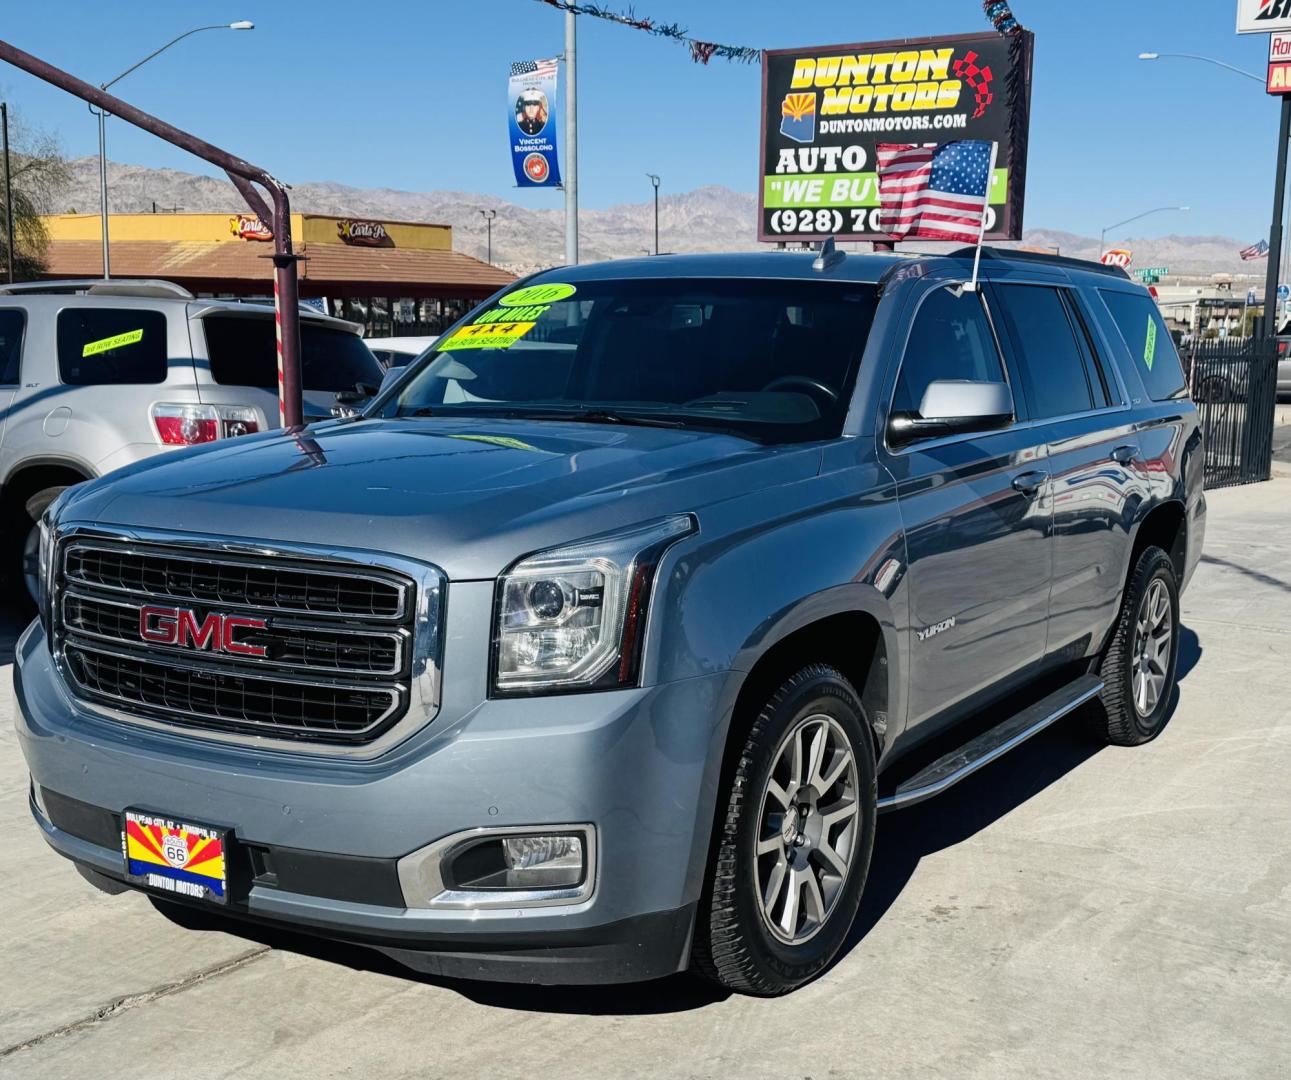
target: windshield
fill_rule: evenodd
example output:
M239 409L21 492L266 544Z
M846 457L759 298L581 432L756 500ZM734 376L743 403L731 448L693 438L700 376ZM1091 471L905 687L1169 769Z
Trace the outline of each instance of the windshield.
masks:
M649 279L569 283L547 281L513 290L439 340L414 377L383 411L386 416L475 415L639 423L729 431L764 441L785 442L838 436L875 311L876 286L805 281Z

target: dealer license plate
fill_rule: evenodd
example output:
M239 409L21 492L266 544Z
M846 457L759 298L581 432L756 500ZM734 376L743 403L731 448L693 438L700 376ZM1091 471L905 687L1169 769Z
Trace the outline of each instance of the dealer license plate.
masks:
M132 882L181 896L224 904L227 900L226 830L128 809L124 815L123 851L127 879Z

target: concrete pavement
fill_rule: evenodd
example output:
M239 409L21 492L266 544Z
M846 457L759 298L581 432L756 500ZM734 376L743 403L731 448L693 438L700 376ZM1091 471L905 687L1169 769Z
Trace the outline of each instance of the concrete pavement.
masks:
M1056 727L939 799L882 819L872 875L850 949L824 977L785 999L766 1001L720 995L685 977L628 989L558 990L439 982L410 975L372 953L300 939L177 927L140 895L102 896L45 847L26 815L27 779L6 710L0 723L0 1075L29 1078L119 1074L141 1079L178 1077L562 1077L988 1078L1107 1077L1267 1080L1291 1076L1291 598L1291 479L1212 493L1206 557L1185 600L1181 692L1171 721L1158 741L1138 749L1095 748L1074 721ZM0 629L0 662L11 654Z

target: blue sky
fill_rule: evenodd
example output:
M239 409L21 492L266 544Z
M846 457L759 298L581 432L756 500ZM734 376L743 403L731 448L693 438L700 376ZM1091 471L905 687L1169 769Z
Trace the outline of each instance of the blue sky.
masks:
M184 4L147 0L28 2L9 0L0 36L95 83L113 77L170 37L192 26L251 18L255 31L196 34L118 85L122 97L294 181L331 180L353 185L488 192L534 208L560 206L559 193L514 190L506 140L505 79L510 60L555 55L563 48L563 16L535 0L347 0L236 0ZM1252 240L1268 232L1278 106L1256 84L1212 66L1184 60L1137 61L1139 51L1203 53L1259 73L1267 58L1265 37L1234 35L1235 0L1015 0L1013 10L1038 36L1027 224L1088 233L1155 205L1191 205L1190 214L1160 214L1131 230L1137 235L1222 233ZM715 182L748 192L757 189L760 76L756 65L693 65L684 46L585 17L580 20L580 182L584 206L601 207L649 198L646 170L662 174L665 194ZM986 29L979 0L851 0L835 3L778 0L633 0L636 15L683 23L696 38L764 47L785 47ZM97 153L96 128L84 105L7 65L0 65L0 93L30 120L57 133L71 157ZM109 127L110 159L203 172L204 164L119 122Z

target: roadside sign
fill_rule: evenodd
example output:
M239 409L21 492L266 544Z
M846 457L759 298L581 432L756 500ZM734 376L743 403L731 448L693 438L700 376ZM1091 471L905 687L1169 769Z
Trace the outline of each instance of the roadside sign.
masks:
M1133 276L1145 281L1149 279L1156 281L1169 274L1169 267L1150 267L1133 271Z
M1237 11L1237 33L1242 34L1291 31L1291 0L1238 0Z
M1026 135L1029 123L1033 38L1029 31L1009 38L993 31L978 34L768 50L762 54L762 105L758 232L759 241L870 240L888 242L893 238L881 221L882 205L878 184L878 146L885 144L944 144L963 141L998 144L996 167L990 183L986 221L986 239L1022 239Z
M1269 62L1266 89L1269 94L1280 95L1291 93L1291 33L1272 33L1270 39Z
M1132 252L1128 249L1113 248L1106 251L1100 256L1100 262L1105 265L1119 267L1123 269L1128 267L1132 261Z

